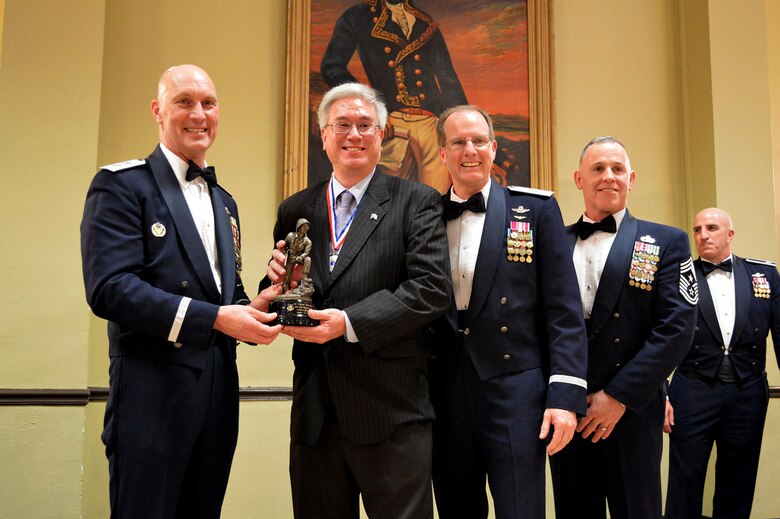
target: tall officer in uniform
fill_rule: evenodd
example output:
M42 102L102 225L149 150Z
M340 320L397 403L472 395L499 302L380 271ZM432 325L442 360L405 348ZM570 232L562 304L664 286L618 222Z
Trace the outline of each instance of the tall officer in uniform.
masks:
M271 289L250 303L242 286L238 211L234 200L216 181L213 169L205 167L205 155L217 135L219 108L215 87L207 72L190 64L167 69L159 81L158 97L150 105L159 128L160 144L148 158L103 167L96 175L88 191L81 228L82 259L87 301L96 315L109 320L110 386L103 437L109 462L111 518L219 518L238 433L238 382L235 358L236 340L268 344L282 328L264 325L276 315L262 312L279 289Z
M345 11L336 23L328 46L321 63L322 78L331 86L357 81L346 68L356 49L370 84L382 94L390 112L384 138L382 158L379 163L387 173L420 181L443 193L449 186L448 172L439 159L436 129L439 114L447 108L466 103L466 96L452 64L447 46L438 24L430 15L415 7L411 0L366 0Z
M579 423L575 437L564 451L550 459L555 496L556 516L560 519L605 518L607 503L612 519L635 518L658 519L661 515L661 490L660 475L665 397L663 387L666 379L684 356L693 335L698 292L686 233L678 229L634 218L626 208L628 191L633 187L635 176L625 147L613 137L599 137L588 143L581 154L579 168L574 174L575 185L584 193L585 213L577 223L567 228L580 288L589 342L588 413Z
M311 221L311 277L315 287L314 305L322 310L310 310L308 315L321 323L314 327L285 326L283 332L295 338L292 355L294 362L290 470L295 518L358 519L360 495L369 518L432 519L431 462L433 409L430 403L423 329L450 306L446 237L442 220L439 194L429 186L376 172L387 111L373 88L351 82L331 89L324 96L318 112L324 147L333 166L332 178L293 195L280 204L274 235L278 247L300 217ZM268 280L281 284L285 271L283 253L276 248L268 268Z
M432 331L430 370L433 402L438 417L434 424L434 487L440 518L487 518L488 507L484 483L487 475L497 518L545 518L545 444L550 455L562 450L574 435L578 415L586 412L587 343L576 277L558 204L550 191L515 187L503 188L489 176L497 147L489 114L474 106L457 106L442 113L438 128L441 158L453 178L453 187L443 197L449 245L454 298L449 314L438 320Z
M700 284L699 318L694 337L687 355L676 371L668 392L667 429L670 433L669 477L665 514L668 519L701 517L705 477L713 443L718 445L712 518L750 518L768 402L768 386L766 374L766 337L771 332L776 355L780 359L780 277L773 263L734 256L730 246L734 235L730 215L717 208L706 208L697 214L693 223L694 240L700 257L694 262L697 278L707 281Z

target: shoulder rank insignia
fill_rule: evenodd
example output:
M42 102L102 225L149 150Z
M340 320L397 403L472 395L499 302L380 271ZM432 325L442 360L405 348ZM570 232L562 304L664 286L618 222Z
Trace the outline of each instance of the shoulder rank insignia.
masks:
M115 173L121 171L135 167L143 165L146 163L146 159L132 159L130 160L102 166L99 168L111 171Z
M685 301L694 307L698 302L698 286L693 264L692 258L689 258L682 262L680 264L679 291Z
M769 284L768 280L764 274L759 272L755 272L757 273L752 274L752 285L754 292L754 296L758 298L765 298L767 299L771 297L771 288Z
M508 190L515 193L526 194L541 196L547 198L553 196L554 192L552 191L520 186L511 185L506 187Z
M533 239L533 232L530 227L530 223L524 222L509 222L510 226L507 230L507 260L512 262L533 263L533 250L534 246Z
M640 241L645 243L654 244L656 240L652 237L649 235L645 235L640 238Z
M771 261L767 260L752 258L745 258L745 261L748 262L756 264L771 266L776 266L776 263Z

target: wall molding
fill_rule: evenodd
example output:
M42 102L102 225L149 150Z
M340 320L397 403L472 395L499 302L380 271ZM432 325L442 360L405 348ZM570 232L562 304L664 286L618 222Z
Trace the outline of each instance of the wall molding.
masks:
M107 401L109 391L107 387L89 387L85 389L28 389L6 388L0 389L0 406L85 406L90 403ZM287 401L292 400L292 387L241 387L239 391L239 400L244 401Z
M6 388L0 389L0 406L85 406L90 403L106 402L109 391L107 387L89 387L85 389L24 389ZM239 401L292 401L292 387L241 387L239 391ZM769 392L770 398L780 398L780 386L769 386Z

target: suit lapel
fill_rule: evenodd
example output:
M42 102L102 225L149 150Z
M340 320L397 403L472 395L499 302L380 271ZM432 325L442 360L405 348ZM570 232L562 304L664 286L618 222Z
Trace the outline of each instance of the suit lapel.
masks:
M330 284L329 258L330 254L330 234L328 209L326 201L327 191L329 183L325 182L322 189L316 189L312 191L311 207L312 215L312 221L317 222L323 222L319 225L312 226L309 232L313 245L312 264L312 278L314 281L317 292L324 292Z
M744 259L734 256L733 265L735 296L735 322L732 337L734 339L739 338L748 321L750 305L752 293L752 281L748 266Z
M703 272L701 266L701 259L697 259L694 263L695 272L698 280L700 280L698 284L699 290L699 300L698 304L700 314L704 323L709 329L711 334L719 340L720 344L724 344L719 323L709 287L706 277Z
M467 315L467 322L471 323L485 302L499 266L500 259L504 256L504 238L506 230L506 201L504 191L497 183L491 180L490 194L487 205L486 214L475 270Z
M215 222L217 251L222 284L222 304L231 304L233 300L233 294L236 283L236 247L238 243L234 242L232 217L236 215L230 215L220 189L210 189L211 198ZM236 220L236 233L238 232ZM238 235L234 238L238 241Z
M381 205L390 200L385 178L381 173L376 172L358 206L354 217L334 268L330 275L330 284L334 283L349 266L386 214Z
M164 154L159 147L147 158L151 167L153 175L171 215L181 241L183 252L190 260L197 276L209 300L214 301L220 301L219 292L213 276L208 258L196 226L179 184Z
M620 293L626 285L626 281L638 227L638 223L626 210L625 215L609 252L599 284L591 314L589 332L590 337L595 336L606 322L611 318L612 312Z

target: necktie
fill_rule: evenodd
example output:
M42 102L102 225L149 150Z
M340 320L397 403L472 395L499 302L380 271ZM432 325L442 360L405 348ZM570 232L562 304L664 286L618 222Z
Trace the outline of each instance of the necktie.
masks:
M337 234L340 235L348 223L352 211L355 198L353 194L347 190L345 190L337 197L336 204L336 226Z
M203 178L209 186L214 187L217 185L217 181L214 166L209 166L205 168L201 168L191 160L188 163L189 167L186 173L186 181L192 181L199 177Z
M725 272L732 272L732 262L731 258L729 258L720 263L714 264L703 259L701 263L703 273L706 276L712 272L717 269L721 269Z
M583 221L582 216L576 225L576 230L580 239L584 240L590 237L594 232L599 231L614 233L616 232L616 223L613 215L610 215L599 222L593 223Z
M464 202L457 202L447 198L444 203L444 215L446 220L452 220L458 218L466 209L475 213L483 213L486 211L484 198L481 192L477 192Z

